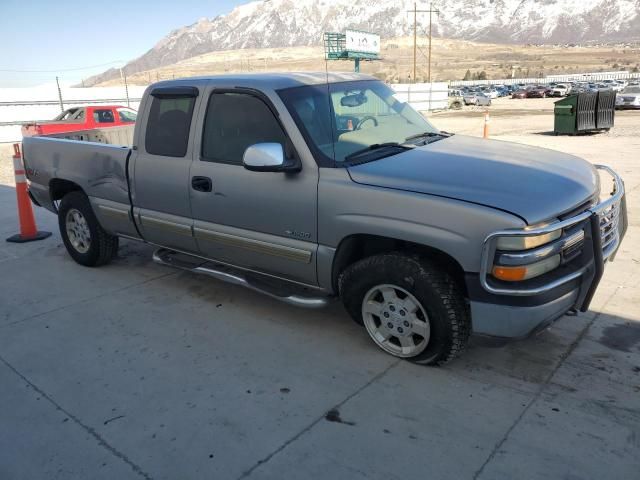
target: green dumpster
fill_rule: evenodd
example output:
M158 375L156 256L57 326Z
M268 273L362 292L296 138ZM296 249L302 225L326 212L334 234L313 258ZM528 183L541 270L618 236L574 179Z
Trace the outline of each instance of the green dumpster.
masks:
M554 134L573 134L606 131L613 127L614 123L615 91L611 90L601 90L597 92L585 92L569 96L556 102L554 108Z
M573 134L577 133L577 105L578 95L571 95L554 103L554 134Z

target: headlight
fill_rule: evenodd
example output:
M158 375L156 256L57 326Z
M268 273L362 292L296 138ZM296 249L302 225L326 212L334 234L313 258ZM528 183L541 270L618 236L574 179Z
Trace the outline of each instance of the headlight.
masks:
M539 234L527 234L527 230L532 231L550 226L549 222L526 228L522 235L505 235L496 238L496 253L490 273L497 279L510 282L524 281L545 274L559 267L562 261L561 251L568 246L569 239L573 243L582 241L584 235L582 231L573 234L567 239L559 241L563 234L562 228Z
M540 235L522 236L507 236L498 238L496 246L497 250L507 250L511 251L516 250L525 250L537 247L553 241L559 238L562 234L562 230L558 230Z

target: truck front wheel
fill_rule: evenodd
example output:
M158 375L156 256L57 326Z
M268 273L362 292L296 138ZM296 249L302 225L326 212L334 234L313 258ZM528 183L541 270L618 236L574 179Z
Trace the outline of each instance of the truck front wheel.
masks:
M63 197L58 210L58 220L61 235L66 248L71 257L79 264L92 267L107 264L117 252L118 246L118 237L110 235L102 229L85 194L79 191L69 193Z
M340 295L347 310L357 323L363 324L373 341L382 349L392 355L418 363L432 365L441 365L448 362L460 354L467 345L471 329L470 315L467 303L456 281L441 267L418 255L408 255L400 253L389 253L366 258L348 267L339 278Z

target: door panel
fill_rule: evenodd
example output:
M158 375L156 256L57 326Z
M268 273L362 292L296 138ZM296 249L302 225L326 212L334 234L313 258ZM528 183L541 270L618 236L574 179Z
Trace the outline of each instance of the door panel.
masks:
M198 252L197 246L193 235L189 193L190 187L189 169L192 158L192 140L193 134L191 126L197 100L192 94L184 95L175 92L171 94L163 93L161 88L155 97L153 91L142 118L147 118L144 145L138 145L137 154L133 163L133 185L132 194L136 218L144 238L152 243L188 252Z
M316 283L315 259L317 234L316 227L316 203L317 177L303 171L296 174L289 174L248 171L241 166L199 161L192 164L192 176L209 176L212 180L212 193L205 193L191 189L191 196L195 237L203 255L226 262L307 283Z
M305 165L298 173L254 172L245 169L241 164L241 156L244 148L252 144L270 141L288 142L287 136L262 99L247 100L248 94L232 94L239 103L210 101L207 116L214 115L217 123L213 127L205 122L202 135L213 135L202 140L204 154L192 163L190 177L206 177L211 180L211 193L192 188L190 192L195 236L202 255L239 266L310 284L316 284L317 214L317 192L318 168ZM203 160L204 155L217 160ZM292 146L284 149L292 154Z
M185 158L166 158L148 154L139 156L135 165L135 199L134 203L139 209L137 213L142 235L147 240L153 243L190 252L197 251L195 240L192 235L191 228L193 224L189 201L189 161Z

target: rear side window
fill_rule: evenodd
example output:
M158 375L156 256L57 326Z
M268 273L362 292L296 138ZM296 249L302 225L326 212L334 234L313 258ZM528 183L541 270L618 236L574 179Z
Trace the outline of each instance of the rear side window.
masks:
M95 109L93 115L95 123L114 123L115 119L112 110L108 109Z
M189 134L196 97L179 97L153 97L152 103L147 123L145 138L145 148L148 154L175 157L184 157L187 151Z
M72 118L72 119L77 121L81 121L85 120L85 110L83 107L82 109L78 109L78 110Z
M210 98L207 111L203 134L202 149L202 160L241 165L245 150L251 145L268 142L280 143L287 153L287 138L276 118L266 104L258 98L252 95L241 93L213 93Z

